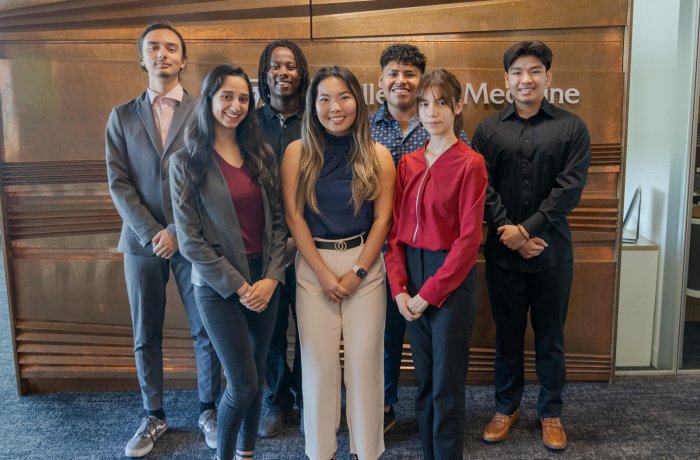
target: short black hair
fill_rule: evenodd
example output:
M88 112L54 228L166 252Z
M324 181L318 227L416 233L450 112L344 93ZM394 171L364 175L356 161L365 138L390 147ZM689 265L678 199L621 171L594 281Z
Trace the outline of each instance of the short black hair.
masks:
M523 56L533 56L539 59L545 67L548 72L551 67L553 56L551 49L541 41L521 41L512 46L504 53L503 60L504 69L507 73L514 61Z
M287 48L292 52L299 71L300 82L299 87L300 108L303 112L305 105L306 92L309 85L309 74L307 61L301 48L295 43L289 40L276 40L269 43L262 52L259 60L258 77L258 88L260 97L265 104L269 104L271 96L267 81L267 74L270 68L272 54L275 48Z
M180 41L182 52L183 57L186 58L187 56L186 49L186 45L184 40L181 34L168 22L161 22L157 23L153 23L147 26L141 34L138 40L138 48L139 56L143 57L142 49L143 45L146 35L152 31L162 29L166 29L171 31L177 35Z
M380 57L380 65L382 69L393 60L400 64L414 66L420 69L421 73L425 73L427 61L425 56L416 46L403 43L396 43L384 48Z

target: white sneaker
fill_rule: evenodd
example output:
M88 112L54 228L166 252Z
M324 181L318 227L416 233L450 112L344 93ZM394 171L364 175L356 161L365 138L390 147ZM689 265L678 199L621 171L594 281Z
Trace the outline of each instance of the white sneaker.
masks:
M153 448L155 442L167 429L167 421L150 415L144 418L139 428L127 444L125 450L126 457L142 457L149 453Z
M204 435L205 441L208 447L212 449L217 449L217 413L216 409L210 409L203 412L200 416L198 421L198 425Z

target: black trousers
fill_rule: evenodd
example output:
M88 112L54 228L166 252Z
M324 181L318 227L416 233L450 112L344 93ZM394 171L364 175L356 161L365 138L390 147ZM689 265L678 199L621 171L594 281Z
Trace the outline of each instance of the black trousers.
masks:
M269 351L267 357L267 366L266 379L269 387L269 391L265 398L268 408L272 411L288 411L293 408L296 395L296 403L299 408L303 408L302 386L301 381L302 377L300 347L298 328L296 324L296 276L293 264L286 268L285 284L279 286L279 301L278 310ZM292 370L289 367L287 361L287 351L288 343L287 339L288 319L291 310L296 332L295 351Z
M416 401L416 410L424 459L451 460L463 458L465 419L465 385L469 356L469 343L477 308L476 268L473 268L463 282L448 298L440 308L430 305L418 320L407 323L418 386ZM409 280L409 293L414 296L426 280L436 272L444 262L448 251L429 251L410 247L406 249Z
M547 271L536 273L526 273L504 270L495 263L486 261L486 276L493 316L496 326L495 393L496 412L510 415L519 407L524 387L524 340L529 312L535 340L537 378L541 387L537 405L538 412L541 417L560 417L562 409L562 394L565 383L564 328L572 280L573 262L567 261Z

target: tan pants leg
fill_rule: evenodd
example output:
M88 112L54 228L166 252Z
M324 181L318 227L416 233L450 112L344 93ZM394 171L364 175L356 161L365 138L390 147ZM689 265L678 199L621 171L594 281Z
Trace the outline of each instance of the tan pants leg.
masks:
M297 284L297 309L303 370L304 418L306 453L311 460L329 460L337 449L335 430L339 415L340 381L339 352L341 337L344 337L345 359L345 379L347 395L347 412L351 449L360 458L370 460L378 458L384 450L383 431L383 333L385 310L384 266L381 257L368 271L368 276L363 280L355 293L340 305L326 300L315 274L300 255L296 261ZM324 262L338 276L350 270L362 250L361 246L345 251L319 250Z

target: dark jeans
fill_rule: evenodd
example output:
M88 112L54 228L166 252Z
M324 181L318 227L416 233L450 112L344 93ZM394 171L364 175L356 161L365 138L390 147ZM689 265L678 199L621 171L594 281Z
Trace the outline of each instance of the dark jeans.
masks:
M265 399L268 407L271 411L287 411L293 408L296 394L296 403L299 408L303 407L302 387L301 380L302 376L300 346L298 327L296 327L295 353L291 371L287 362L287 351L288 343L287 339L288 319L290 310L296 326L296 277L294 265L290 265L286 270L285 279L285 285L279 287L279 304L270 346L267 356L267 366L266 379L269 387L269 391Z
M465 387L469 356L469 342L475 319L477 306L476 268L473 268L463 282L447 299L440 308L430 305L418 320L408 322L408 329L418 385L418 393L416 399L416 410L424 459L450 460L463 458L465 419ZM444 262L448 251L431 251L407 247L406 251L409 280L408 292L414 296L426 280L436 272Z
M386 283L387 301L387 306L384 335L384 405L395 405L398 401L398 388L405 331L406 331L406 320L400 313L396 303L393 299L391 294L388 279Z
M262 400L263 380L265 373L265 362L277 309L278 295L276 291L270 301L267 309L261 313L252 312L242 305L236 293L225 299L208 286L195 286L195 295L203 322L224 368L227 386L219 404L218 415L217 454L223 460L234 459L235 449L246 451L254 450ZM250 270L253 283L260 278L261 262L258 257L249 259Z
M537 405L540 417L560 417L562 409L562 394L565 383L564 335L563 330L568 308L573 269L573 261L565 262L549 270L538 273L524 273L506 270L487 260L486 273L492 311L496 326L495 397L497 413L511 414L519 407L524 387L524 340L529 312L535 339L537 381L541 386Z

